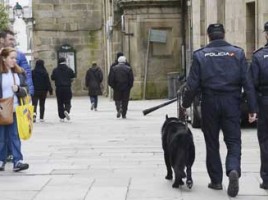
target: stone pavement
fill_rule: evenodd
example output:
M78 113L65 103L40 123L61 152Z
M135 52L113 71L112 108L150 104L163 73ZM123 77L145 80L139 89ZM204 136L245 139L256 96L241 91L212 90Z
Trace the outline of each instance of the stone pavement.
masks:
M116 118L114 103L106 98L100 98L98 112L91 111L88 97L75 97L72 102L71 122L60 123L57 115L56 98L49 98L46 105L45 122L39 122L35 123L33 136L30 140L21 142L24 158L30 165L29 170L17 173L12 172L12 164L7 164L5 171L0 173L0 200L198 200L202 199L209 200L230 200L226 193L228 179L224 176L224 190L216 191L206 188L209 181L205 166L205 148L203 136L199 129L193 129L194 138L196 147L196 159L193 169L194 186L190 191L185 185L178 189L171 188L172 182L164 179L166 173L161 145L160 129L166 114L170 116L177 116L176 112L177 104L173 103L146 116L142 116L142 110L159 104L167 100L130 101L128 114L126 120ZM247 200L268 200L268 192L259 188L260 181L259 176L259 151L255 129L242 129L243 136L242 175L240 182L240 191L236 199ZM225 144L221 144L222 160L226 154Z

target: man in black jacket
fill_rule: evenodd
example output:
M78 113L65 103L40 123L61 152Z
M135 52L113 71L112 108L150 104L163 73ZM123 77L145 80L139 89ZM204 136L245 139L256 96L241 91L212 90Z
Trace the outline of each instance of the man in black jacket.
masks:
M247 95L250 115L249 119L254 121L256 117L256 104L254 87L248 75L246 59L243 49L232 45L228 43L224 40L225 32L224 28L222 24L211 24L206 31L209 37L210 43L203 48L196 50L193 54L193 60L189 75L187 79L187 83L182 105L185 108L189 107L198 91L201 91L202 95L201 111L202 115L202 129L205 138L207 153L206 161L207 169L211 182L208 187L212 189L221 190L222 186L223 172L219 149L219 134L221 129L223 133L225 143L227 147L227 155L225 164L226 170L226 174L229 178L229 185L227 191L229 196L234 197L238 194L239 188L239 178L241 175L241 152L240 107L242 86Z
M66 60L64 57L60 57L58 63L58 67L53 70L51 77L52 80L55 81L58 110L58 114L61 122L64 122L64 118L65 118L70 121L70 117L69 115L71 107L72 92L71 87L72 80L75 76L73 70L69 68L66 64Z
M114 92L114 99L116 107L117 113L117 118L120 118L121 114L123 119L125 120L128 107L129 98L131 87L132 89L134 79L132 70L130 66L126 64L126 57L121 55L118 59L118 64L112 67L111 66L109 77L109 85L113 88Z

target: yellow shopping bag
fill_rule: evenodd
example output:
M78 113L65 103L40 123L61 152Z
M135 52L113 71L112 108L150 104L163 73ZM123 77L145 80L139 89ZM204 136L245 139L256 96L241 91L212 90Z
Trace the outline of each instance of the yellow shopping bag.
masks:
M25 99L20 98L20 103L22 104L18 106L17 105L16 110L17 126L20 139L26 140L30 138L32 134L33 128L33 120L34 106L30 104L29 97L23 98Z

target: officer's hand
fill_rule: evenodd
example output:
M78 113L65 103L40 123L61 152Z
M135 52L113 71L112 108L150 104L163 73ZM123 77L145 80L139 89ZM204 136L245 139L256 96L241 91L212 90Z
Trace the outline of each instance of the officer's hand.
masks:
M186 108L184 108L181 104L179 107L179 119L183 121L185 121L187 117Z
M255 113L249 113L248 117L249 115L249 120L248 118L249 123L252 123L257 120L257 114Z

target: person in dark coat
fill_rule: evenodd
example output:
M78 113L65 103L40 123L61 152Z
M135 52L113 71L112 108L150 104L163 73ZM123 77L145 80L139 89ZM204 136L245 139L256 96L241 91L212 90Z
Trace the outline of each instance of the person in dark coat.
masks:
M125 56L124 55L122 52L118 52L116 56L116 57L115 61L111 64L110 68L110 72L111 71L113 67L119 64L118 62L118 58L121 56ZM108 85L110 85L111 81L111 76L110 78L111 73L109 73L108 78ZM129 66L131 65L126 61L127 62L125 64Z
M47 96L48 91L51 96L53 93L53 89L52 89L50 81L49 76L46 69L44 65L44 61L40 59L36 61L35 69L33 70L32 71L32 76L34 87L34 95L32 99L32 100L34 107L34 122L36 121L37 109L38 102L39 100L40 112L40 122L44 122L45 103Z
M250 68L257 96L258 108L259 108L258 112L257 129L258 140L260 149L260 161L261 159L260 175L263 182L260 184L260 188L268 190L268 21L264 25L264 29L266 40L266 45L255 51L253 54L251 66Z
M98 95L102 95L101 83L103 79L103 75L102 71L95 61L93 62L92 63L92 67L89 69L88 70L85 77L85 86L86 86L88 90L88 94L90 98L91 104L91 110L93 110L97 111L98 101Z
M57 68L54 69L51 76L51 80L55 81L58 110L58 115L60 119L60 122L64 122L64 119L70 120L70 116L69 115L71 108L72 91L71 88L72 80L75 76L73 70L66 65L66 60L64 57L60 57L59 59Z
M109 85L113 88L114 92L114 96L113 97L115 102L117 113L117 118L120 118L122 114L122 118L125 120L128 107L129 98L130 94L130 91L133 86L134 76L133 77L133 72L130 66L126 64L126 57L121 55L118 59L118 64L114 66L110 69L110 71L109 78L110 76Z
M229 183L227 192L230 197L234 197L238 194L239 188L239 178L241 175L241 141L240 118L241 111L240 108L242 86L248 97L249 115L249 119L252 120L256 119L257 108L254 87L249 75L247 63L243 49L230 44L224 40L225 32L224 28L222 24L212 24L208 26L207 33L209 37L210 43L203 48L196 50L193 54L193 60L187 80L186 89L183 96L182 108L189 108L196 94L201 90L202 96L201 110L202 116L202 129L206 143L207 155L206 160L207 170L211 181L208 185L209 189L222 190L222 186L223 172L219 149L219 138L220 130L222 130L225 143L227 147L227 154L225 164L226 174L229 178Z

